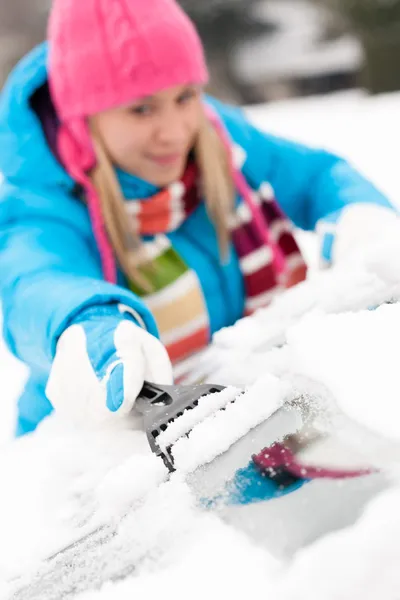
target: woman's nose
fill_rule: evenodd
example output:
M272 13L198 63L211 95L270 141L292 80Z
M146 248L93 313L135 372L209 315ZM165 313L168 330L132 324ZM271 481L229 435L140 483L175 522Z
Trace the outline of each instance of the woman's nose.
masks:
M190 131L190 127L185 117L179 107L173 108L164 112L158 124L157 135L157 141L165 145L178 146L186 144Z

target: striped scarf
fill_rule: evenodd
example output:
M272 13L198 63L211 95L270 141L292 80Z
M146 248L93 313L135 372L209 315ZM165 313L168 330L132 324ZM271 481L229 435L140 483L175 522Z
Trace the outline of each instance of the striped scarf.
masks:
M133 227L143 236L152 236L152 241L144 241L144 256L146 261L140 269L151 283L153 292L149 293L131 281L129 286L132 291L143 299L155 318L159 329L161 339L168 351L172 362L176 363L206 346L210 340L210 328L207 308L197 273L188 267L172 246L166 234L175 230L193 213L203 200L199 192L197 167L194 163L190 163L181 181L169 186L150 198L125 202L127 211ZM242 200L238 205L231 225L232 242L237 253L245 287L245 315L252 314L255 310L267 306L278 292L303 280L306 274L306 267L292 232L292 225L282 212L276 202L270 185L264 183L257 192L251 191L252 207ZM258 223L255 222L254 211L257 211ZM262 229L258 226L262 218Z

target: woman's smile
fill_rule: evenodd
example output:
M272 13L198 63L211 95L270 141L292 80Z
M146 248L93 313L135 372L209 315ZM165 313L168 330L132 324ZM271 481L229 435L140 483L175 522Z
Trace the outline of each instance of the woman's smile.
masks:
M171 167L175 166L183 160L184 155L181 153L172 153L174 154L154 155L149 155L147 158L157 164L160 167Z

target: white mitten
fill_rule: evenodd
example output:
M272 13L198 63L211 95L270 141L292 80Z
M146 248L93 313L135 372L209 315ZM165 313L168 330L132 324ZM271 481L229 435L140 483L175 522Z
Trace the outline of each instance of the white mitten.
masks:
M345 208L336 226L336 233L332 253L333 264L348 264L357 262L369 271L375 272L378 276L393 283L400 282L400 218L398 212L385 207L372 204L351 204Z
M111 424L130 414L145 380L155 383L171 384L173 379L171 365L167 352L159 340L139 326L127 308L114 304L93 307L82 312L74 323L66 329L59 339L46 389L46 393L55 410L77 424L90 427Z

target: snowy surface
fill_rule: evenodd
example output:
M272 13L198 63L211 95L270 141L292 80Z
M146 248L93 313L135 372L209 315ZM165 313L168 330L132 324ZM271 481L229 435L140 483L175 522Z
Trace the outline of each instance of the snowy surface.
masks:
M197 507L183 475L177 472L168 482L165 466L149 452L144 433L125 430L93 433L72 430L54 417L43 423L36 434L11 444L15 399L24 383L25 369L2 349L1 363L2 391L0 438L0 598L7 598L20 574L34 572L38 563L88 532L92 527L126 515L105 561L98 568L112 569L113 562L138 565L134 574L125 581L110 583L101 590L80 594L80 600L122 600L140 595L149 598L239 598L263 595L270 600L376 600L398 600L400 587L398 560L400 549L400 485L398 466L400 431L400 384L398 378L400 303L369 310L385 301L400 299L399 274L400 252L394 253L394 262L388 267L388 248L384 244L376 256L343 271L314 274L307 283L291 291L271 308L220 333L211 349L196 364L196 369L217 381L249 385L249 393L264 416L279 406L289 383L303 386L312 393L322 389L344 415L356 423L362 440L378 440L379 454L373 458L380 467L387 466L393 486L372 501L355 525L330 534L297 553L291 562L282 562L240 531ZM397 203L399 196L398 163L400 95L368 99L360 91L333 97L287 102L274 106L252 108L251 115L258 124L276 133L341 152L367 174ZM206 459L209 449L220 452L208 428L207 444L197 446L196 460ZM276 388L261 407L258 391ZM303 240L314 263L313 241ZM182 457L191 455L186 443ZM277 385L277 376L287 383Z
M226 451L237 441L258 425L270 417L276 410L282 406L290 391L287 385L274 376L268 374L260 377L256 382L233 402L227 405L224 411L220 411L205 419L196 426L189 437L181 437L174 446L175 467L181 472L191 472L201 465L207 464Z
M16 416L16 404L15 399L19 396L23 389L28 375L26 367L8 352L3 340L0 338L0 375L2 395L0 414L0 453L2 446L11 440L13 435Z
M338 315L306 317L288 332L288 355L287 360L291 369L312 380L325 385L336 400L340 409L360 424L391 439L400 441L400 407L397 402L400 397L400 381L398 363L400 352L400 303L383 305L373 311L363 311ZM345 350L339 351L345 340Z
M400 206L400 192L398 178L398 158L400 147L400 93L383 95L378 97L370 97L363 91L356 90L320 97L284 101L264 107L252 107L249 113L256 124L270 132L279 135L318 147L324 147L345 157L370 178L396 203Z

